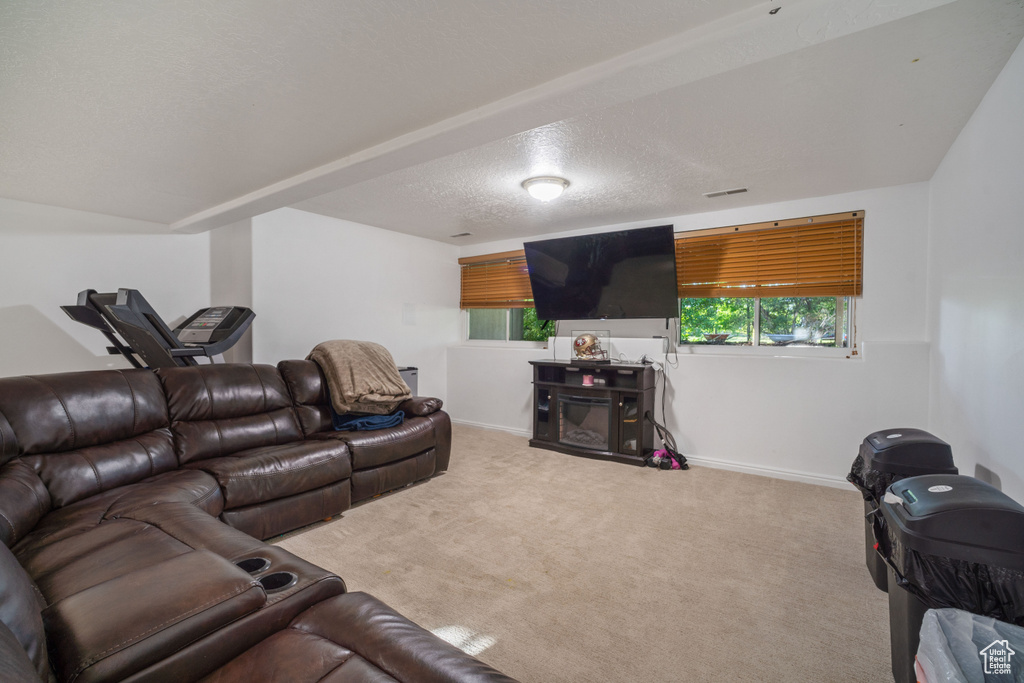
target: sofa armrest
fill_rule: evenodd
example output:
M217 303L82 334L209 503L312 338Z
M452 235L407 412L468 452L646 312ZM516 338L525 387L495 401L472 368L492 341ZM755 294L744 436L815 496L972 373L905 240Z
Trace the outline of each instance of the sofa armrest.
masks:
M442 400L438 398L428 397L413 397L403 401L397 408L410 416L427 416L440 410L443 404Z
M0 541L11 548L33 529L43 516L51 510L52 504L51 498L45 485L32 467L20 460L14 460L0 468Z
M0 680L10 683L43 683L43 680L37 672L30 658L15 636L6 625L0 622Z
M43 617L50 637L53 662L60 680L73 680L77 683L120 680L172 654L187 645L238 619L259 609L267 601L263 587L251 576L227 560L209 551L197 550L115 578L64 598L44 610Z
M0 412L0 464L6 463L11 459L18 455L19 449L14 431L9 422L2 412Z

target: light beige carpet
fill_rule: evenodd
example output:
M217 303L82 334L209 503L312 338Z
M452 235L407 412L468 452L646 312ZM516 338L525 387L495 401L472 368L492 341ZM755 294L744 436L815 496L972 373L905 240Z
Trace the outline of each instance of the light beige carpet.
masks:
M344 577L350 589L370 592L428 629L456 633L483 660L523 682L828 681L891 681L886 596L873 586L863 562L862 500L855 492L698 467L685 471L664 471L574 457L528 447L526 438L456 425L450 469L446 474L347 511L343 517L278 539L280 545Z

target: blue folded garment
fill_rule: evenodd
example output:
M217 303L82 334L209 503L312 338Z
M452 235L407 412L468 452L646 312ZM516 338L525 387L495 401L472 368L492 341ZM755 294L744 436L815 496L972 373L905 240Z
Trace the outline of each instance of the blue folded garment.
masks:
M404 420L404 411L399 411L386 415L371 415L347 413L339 416L332 407L331 412L333 426L336 431L364 431L384 429L401 425Z

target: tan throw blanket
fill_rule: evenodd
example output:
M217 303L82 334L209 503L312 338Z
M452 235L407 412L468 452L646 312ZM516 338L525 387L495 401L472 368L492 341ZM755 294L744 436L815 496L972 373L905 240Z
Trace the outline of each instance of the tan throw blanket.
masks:
M338 415L350 412L384 415L394 412L402 401L411 397L411 390L402 378L394 361L387 349L377 343L348 340L334 340L318 344L306 358L319 364L326 378L333 408Z

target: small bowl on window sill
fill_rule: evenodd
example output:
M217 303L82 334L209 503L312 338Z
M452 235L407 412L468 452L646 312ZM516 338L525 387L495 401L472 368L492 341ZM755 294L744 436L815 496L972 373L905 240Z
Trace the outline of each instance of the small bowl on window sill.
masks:
M712 334L704 334L703 336L706 342L710 344L722 344L727 340L731 333L714 333Z

